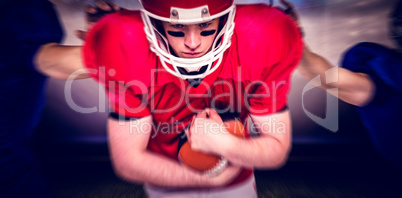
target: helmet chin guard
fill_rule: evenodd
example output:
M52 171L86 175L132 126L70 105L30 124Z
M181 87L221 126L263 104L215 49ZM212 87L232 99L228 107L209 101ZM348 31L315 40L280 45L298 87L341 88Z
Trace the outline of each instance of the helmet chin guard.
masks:
M217 6L222 10L215 13L209 13L210 9L214 10L214 8L207 4L196 7L188 8L180 8L172 5L169 9L170 17L166 15L151 13L147 8L153 5L145 5L147 2L143 0L139 0L143 5L144 9L141 9L141 15L145 26L144 29L148 40L150 44L150 50L154 52L159 58L166 71L175 76L184 79L201 79L215 71L220 66L224 52L231 46L231 40L234 30L235 5L231 2L226 8L219 2L224 2L228 5L228 1L215 0L215 3L209 3L213 6ZM216 36L209 52L202 56L197 58L181 58L174 55L170 52L169 44L168 41L162 33L158 31L153 20L157 20L165 22L183 24L195 24L207 22L221 17L227 14L227 18L226 22ZM207 69L202 74L190 75L181 73L178 68L179 67L187 69L191 71L198 70L203 66L207 66ZM194 2L208 3L209 2L195 1ZM223 11L221 7L225 8ZM180 0L176 0L178 3Z

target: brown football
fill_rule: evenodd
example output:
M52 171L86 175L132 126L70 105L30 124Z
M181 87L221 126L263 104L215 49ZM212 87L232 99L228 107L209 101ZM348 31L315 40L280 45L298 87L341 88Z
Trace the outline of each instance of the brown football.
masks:
M192 150L189 143L185 142L182 146L179 151L178 157L181 163L195 170L211 175L216 175L220 173L227 165L227 160L221 157L216 155L208 154ZM229 120L224 122L226 130L232 134L240 137L244 137L244 127L242 123L235 119L233 120Z

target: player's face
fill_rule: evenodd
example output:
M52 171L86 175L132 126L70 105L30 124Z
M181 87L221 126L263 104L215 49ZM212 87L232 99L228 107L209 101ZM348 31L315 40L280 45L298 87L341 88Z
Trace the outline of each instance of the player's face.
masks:
M219 22L219 18L211 21L203 23L186 25L180 24L174 24L166 22L163 22L163 27L167 38L170 45L174 52L178 57L185 58L195 58L200 57L210 51L215 38L218 32Z

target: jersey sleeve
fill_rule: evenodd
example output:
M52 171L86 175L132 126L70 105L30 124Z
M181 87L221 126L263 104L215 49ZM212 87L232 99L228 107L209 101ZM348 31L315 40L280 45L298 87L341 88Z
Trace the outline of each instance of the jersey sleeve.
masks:
M401 67L402 63L401 54L384 46L375 43L363 42L355 45L346 51L341 62L341 66L354 72L364 73L370 76L376 87L376 92L371 103L382 102L388 100L385 98L402 93L402 78L399 77L402 75L402 69Z
M268 115L282 110L287 107L287 96L290 90L291 80L291 76L294 70L297 66L302 56L303 45L300 31L293 20L278 9L265 5L259 5L249 6L239 9L239 15L236 25L244 26L247 28L240 28L237 34L240 45L239 52L240 62L246 76L244 77L251 82L246 88L246 92L248 96L249 112L254 115Z
M151 115L147 103L148 91L151 75L151 62L155 58L151 55L146 37L143 28L144 26L140 18L139 12L133 11L122 11L103 18L92 28L87 37L83 49L84 61L87 68L92 77L105 87L111 110L112 110L120 116L127 118L138 118Z

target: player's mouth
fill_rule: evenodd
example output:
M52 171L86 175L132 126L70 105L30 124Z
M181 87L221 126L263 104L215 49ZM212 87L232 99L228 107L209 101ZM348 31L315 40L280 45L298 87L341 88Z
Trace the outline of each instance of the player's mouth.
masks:
M183 53L185 56L185 58L193 58L198 57L203 53L199 52L183 52Z

